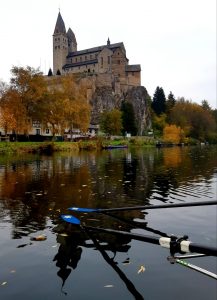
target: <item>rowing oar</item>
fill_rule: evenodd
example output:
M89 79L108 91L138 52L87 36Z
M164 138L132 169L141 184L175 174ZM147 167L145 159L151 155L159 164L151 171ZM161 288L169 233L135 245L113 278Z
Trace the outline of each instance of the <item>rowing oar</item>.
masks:
M217 248L193 243L185 239L188 237L184 236L183 238L178 238L174 236L168 237L158 237L146 235L131 233L123 231L119 231L111 229L107 229L82 225L82 226L88 230L102 232L114 235L124 236L128 238L140 241L147 242L152 244L161 245L162 247L170 249L170 253L173 255L176 253L189 253L194 252L208 255L213 256L217 256ZM71 215L61 215L61 218L68 223L81 226L81 223L79 219Z
M179 203L168 204L160 205L154 205L136 206L130 207L110 208L104 208L106 209L101 208L97 209L98 208L84 208L74 207L70 207L69 210L79 212L92 213L90 212L103 213L107 212L126 211L136 210L155 209L171 208L180 207L184 207L197 206L212 205L216 205L217 203L217 201L201 201L199 202Z

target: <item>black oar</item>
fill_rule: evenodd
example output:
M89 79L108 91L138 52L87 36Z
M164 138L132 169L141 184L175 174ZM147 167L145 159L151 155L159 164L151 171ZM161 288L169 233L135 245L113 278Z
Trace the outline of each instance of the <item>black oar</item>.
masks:
M201 201L199 202L179 203L168 204L160 205L147 205L130 207L110 208L104 208L106 209L100 208L101 209L94 208L96 209L90 208L84 208L74 207L70 207L69 210L79 212L84 212L88 213L92 212L101 213L107 212L124 211L138 210L153 209L173 208L178 207L184 207L197 206L212 205L216 205L217 203L217 201Z
M217 248L198 244L192 242L184 239L183 238L169 237L160 237L137 234L135 234L123 231L119 231L110 229L107 229L96 227L87 226L83 225L83 227L89 230L90 230L107 233L114 235L118 235L128 237L126 238L134 239L140 241L147 242L153 244L160 245L165 248L168 248L173 255L177 252L181 252L188 253L193 252L200 253L213 256L217 256ZM71 215L61 215L61 218L68 223L70 223L76 225L81 225L81 223L79 219Z

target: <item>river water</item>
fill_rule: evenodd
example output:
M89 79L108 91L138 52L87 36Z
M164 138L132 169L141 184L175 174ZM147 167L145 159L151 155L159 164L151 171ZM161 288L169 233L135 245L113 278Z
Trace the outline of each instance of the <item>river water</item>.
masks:
M47 156L28 155L22 156L0 156L0 300L6 300L89 299L93 300L130 299L183 299L212 300L217 298L217 286L215 280L190 269L167 261L169 251L159 246L104 233L88 235L86 231L74 225L70 226L60 219L60 215L69 213L67 208L73 206L95 208L105 208L153 204L179 203L217 200L217 147L203 146L205 147L152 149L117 149L100 152L86 152L75 154L64 153ZM191 241L202 244L216 246L216 223L217 213L216 206L202 206L198 207L175 208L137 211L125 211L109 215L93 213L73 213L84 225L115 229L159 237L172 234L179 236L188 235ZM216 273L217 269L217 262L215 257L203 257L188 260L189 262ZM42 241L33 240L40 235L46 235L46 240Z

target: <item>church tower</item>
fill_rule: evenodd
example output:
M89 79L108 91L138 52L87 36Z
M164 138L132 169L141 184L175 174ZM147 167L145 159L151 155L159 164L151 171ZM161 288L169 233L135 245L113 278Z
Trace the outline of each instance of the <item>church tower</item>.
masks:
M68 39L64 22L60 13L61 12L59 12L56 23L53 36L53 74L55 75L62 74L63 70L62 69L66 62L66 57L68 53Z
M70 27L67 32L68 42L68 49L69 53L72 52L78 51L77 50L77 42L75 36L75 35L71 29Z

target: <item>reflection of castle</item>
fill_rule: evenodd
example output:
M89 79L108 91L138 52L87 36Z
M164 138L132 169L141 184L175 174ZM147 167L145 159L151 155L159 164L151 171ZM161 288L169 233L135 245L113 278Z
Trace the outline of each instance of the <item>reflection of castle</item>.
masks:
M140 86L140 73L141 69L140 65L129 65L124 45L122 42L113 44L111 44L109 38L106 45L99 46L83 50L77 50L77 43L76 38L70 27L66 33L65 25L60 12L57 18L53 36L53 73L54 75L70 73L86 73L93 76L98 76L98 79L105 83L110 81L113 84L120 85L122 91L129 86Z

